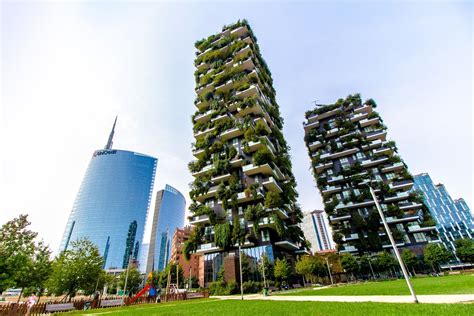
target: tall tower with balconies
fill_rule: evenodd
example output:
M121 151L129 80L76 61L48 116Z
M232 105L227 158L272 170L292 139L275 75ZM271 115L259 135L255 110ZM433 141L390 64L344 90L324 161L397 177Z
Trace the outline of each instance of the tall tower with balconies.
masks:
M317 185L322 196L333 232L333 238L339 251L362 254L391 248L367 185L374 188L391 230L398 246L410 248L420 255L424 244L431 242L440 242L435 225L422 198L415 193L408 192L413 186L413 179L405 164L397 154L396 142L386 140L387 129L378 113L374 111L376 104L371 98L363 103L357 93L330 105L317 105L313 110L306 113L307 120L304 124L305 139Z
M241 245L243 252L254 269L249 278L259 279L257 265L264 254L272 262L277 256L293 260L295 251L303 250L304 236L297 224L301 221L302 212L295 202L297 195L287 144L281 132L283 124L272 83L271 73L261 55L254 35L246 20L223 28L222 32L196 42L195 76L197 97L195 103L197 110L192 117L195 141L192 152L196 159L189 163L189 169L195 179L191 186L190 196L192 200L190 222L194 229L184 248L185 252L202 254L204 258L204 283L215 281L218 274L224 268L226 280L238 280L238 246Z

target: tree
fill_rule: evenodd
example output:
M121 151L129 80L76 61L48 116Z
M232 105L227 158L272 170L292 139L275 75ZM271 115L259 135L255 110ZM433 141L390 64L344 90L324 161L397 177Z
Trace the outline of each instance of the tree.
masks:
M344 270L351 273L352 277L354 277L354 273L357 273L359 269L359 266L357 261L354 256L350 255L352 254L344 253L341 257L341 264Z
M262 254L261 260L258 264L258 269L263 278L264 275L265 277L265 278L267 281L272 278L273 278L274 273L273 272L274 268L267 255L265 253L263 256Z
M296 273L302 275L304 278L304 282L312 280L315 275L320 275L324 270L324 265L320 258L313 256L301 256L297 262L295 267L296 269Z
M397 265L396 259L390 254L388 252L384 251L376 255L374 263L375 263L375 266L379 272L384 272L388 271Z
M139 271L138 270L135 266L131 266L129 267L128 268L128 279L127 276L127 269L124 270L121 274L119 279L118 286L123 290L125 290L125 281L127 277L126 290L130 296L136 293L140 290L142 282L142 278Z
M80 239L71 243L71 249L63 251L53 262L51 275L47 283L47 287L50 292L57 295L66 294L65 299L69 296L69 300L74 296L78 290L83 290L85 294L91 294L95 290L98 279L102 272L103 259L100 254L97 246L87 239Z
M6 223L0 228L0 292L9 287L18 287L22 289L18 298L18 302L23 294L23 289L27 288L31 291L36 291L41 294L44 289L44 284L50 274L51 268L50 256L51 252L48 247L42 241L35 243L37 233L26 229L31 224L28 220L27 215L22 215Z
M474 241L470 239L459 239L455 241L456 251L456 255L462 262L467 263L474 263Z
M402 252L401 256L404 263L407 268L412 270L414 277L416 274L414 267L419 263L419 261L417 257L413 251L409 249L404 249Z
M435 268L435 266L437 266L439 270L440 269L439 265L448 261L451 259L451 254L443 246L436 244L429 244L425 247L424 252L424 259L427 264L431 265L432 268L434 272L437 272Z
M279 259L277 258L275 262L274 271L274 275L276 279L281 280L287 280L289 277L291 273L291 268L286 259Z

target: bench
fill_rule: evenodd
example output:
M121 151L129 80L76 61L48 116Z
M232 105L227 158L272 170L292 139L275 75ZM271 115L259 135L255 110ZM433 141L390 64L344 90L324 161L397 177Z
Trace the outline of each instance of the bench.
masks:
M278 291L279 289L277 287L271 286L273 287L269 287L269 291L274 292L274 291Z
M312 287L312 283L305 283L304 287Z
M123 304L123 300L121 299L110 299L108 300L102 300L100 303L100 307L106 307L121 306Z
M47 304L45 308L45 311L48 312L57 312L74 310L75 308L73 304L74 303L65 303L61 304Z
M303 287L299 284L293 284L292 286L294 289L301 288Z

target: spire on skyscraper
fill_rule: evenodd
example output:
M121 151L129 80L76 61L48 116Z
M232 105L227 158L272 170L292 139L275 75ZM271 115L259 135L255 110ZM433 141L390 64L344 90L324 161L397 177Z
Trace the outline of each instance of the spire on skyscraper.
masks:
M108 141L105 147L104 148L105 150L112 149L113 141L114 132L117 120L117 115L116 117L113 126L113 127L109 136Z

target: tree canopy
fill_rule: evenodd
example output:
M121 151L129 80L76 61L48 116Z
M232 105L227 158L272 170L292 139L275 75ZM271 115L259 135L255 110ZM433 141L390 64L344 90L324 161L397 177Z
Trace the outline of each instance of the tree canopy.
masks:
M467 263L474 263L474 241L470 239L459 239L455 241L456 251L456 255L462 262Z

